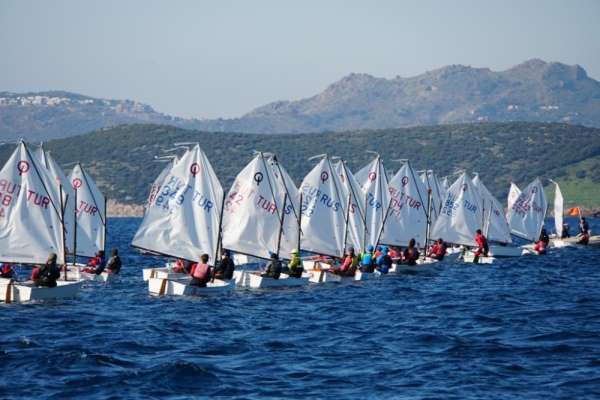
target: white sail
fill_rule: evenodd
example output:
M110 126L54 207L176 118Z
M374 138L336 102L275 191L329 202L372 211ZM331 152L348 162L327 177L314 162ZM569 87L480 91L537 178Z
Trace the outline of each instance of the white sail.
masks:
M482 229L482 212L478 192L474 187L470 180L464 172L451 186L448 191L438 218L433 228L432 233L432 238L440 238L449 243L473 246L476 244L474 239L477 229Z
M382 233L383 225L386 213L389 206L389 191L387 179L384 167L381 159L378 155L374 160L358 172L355 176L357 180L361 185L365 194L365 216L368 232L365 245L377 245L379 237Z
M146 202L145 209L145 214L146 214L157 196L160 192L163 184L164 184L167 177L174 166L177 162L179 160L175 157L167 163L167 164L160 173L155 179L150 187L149 194Z
M97 251L104 250L105 246L106 214L106 203L104 197L89 174L84 170L80 164L77 164L71 173L70 180L75 193L76 205L76 229L75 250L78 256L89 257L93 257Z
M276 202L277 206L284 210L285 216L283 219L283 224L280 245L280 257L286 259L291 258L290 254L293 250L298 248L298 232L299 234L298 219L300 210L299 199L300 195L297 187L283 166L274 155L270 155L266 160L269 167L270 167L273 178L273 186L276 193ZM283 205L283 198L286 197L286 204L284 209Z
M390 245L407 246L410 239L414 238L419 246L425 244L426 237L427 221L428 191L423 182L415 173L407 160L389 183L390 205L386 219L384 230L381 237L380 242Z
M363 251L363 247L365 231L365 219L364 202L365 194L356 179L343 160L339 160L335 165L335 169L337 173L345 201L347 207L349 204L349 209L346 209L348 220L346 236L346 244L352 246L357 254Z
M547 209L547 202L542 184L538 177L522 191L509 210L507 217L512 234L519 237L532 241L538 240L544 221L545 216Z
M444 199L447 191L449 190L449 186L448 177L444 177L441 183L441 187L443 190L443 194L442 198Z
M428 170L430 171L424 171L421 175L421 179L425 186L426 190L431 190L432 212L432 223L434 223L440 211L441 210L444 192L438 179L433 172L434 171Z
M43 146L40 146L36 152L42 166L47 170L49 175L53 178L55 183L62 186L63 197L62 201L63 209L63 217L65 232L65 242L67 253L68 254L73 252L75 236L75 225L74 221L75 217L75 198L73 189L69 179L66 176L63 170L53 158L48 151L44 150Z
M510 234L510 229L501 204L491 193L481 180L478 174L476 174L472 181L474 186L479 192L481 200L481 206L483 218L483 232L488 240L507 244L512 242Z
M512 207L512 206L517 199L521 193L521 191L516 184L515 184L511 182L507 200L507 213Z
M554 212L554 216L555 226L556 233L558 238L562 238L563 228L564 201L562 193L559 186L557 182L553 182L555 183Z
M253 159L237 176L226 198L223 222L223 247L238 252L262 258L269 258L271 253L277 253L279 243L280 254L287 257L288 252L284 251L281 245L284 241L284 234L290 236L285 241L289 247L294 238L297 244L297 219L294 223L294 200L289 198L286 191L281 182L287 181L286 173L275 176L274 169L278 170L276 162L259 152ZM292 220L290 224L292 229L281 230L281 221L283 217L285 228L286 220ZM294 184L291 190L296 189Z
M65 263L61 202L61 187L43 166L39 164L40 160L30 152L25 144L21 142L6 163L0 172L0 261L15 263L33 263L40 264L45 263L50 253L55 253L59 264Z
M217 251L221 210L224 192L208 159L198 144L179 160L168 173L161 186L160 192L152 201L141 225L136 233L132 242L133 246L162 254L194 261L199 259L202 254L207 253L213 261Z
M315 253L337 257L342 257L345 249L346 217L347 199L343 196L344 192L341 189L341 183L328 157L324 157L307 175L300 186L302 197L301 210L302 214L301 223L302 234L301 241L301 249Z

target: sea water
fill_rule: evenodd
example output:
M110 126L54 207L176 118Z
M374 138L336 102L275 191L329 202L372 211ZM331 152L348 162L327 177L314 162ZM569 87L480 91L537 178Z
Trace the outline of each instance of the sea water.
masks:
M548 255L501 260L492 265L442 264L421 271L390 276L380 280L267 291L240 290L218 298L151 297L142 278L142 267L161 266L163 259L140 255L128 246L140 219L110 219L108 248L119 247L124 264L121 279L111 284L87 283L78 298L44 303L0 305L0 398L62 399L231 397L248 398L423 398L468 399L535 398L600 399L600 249L551 249ZM593 221L592 229L600 233L599 221ZM577 221L570 220L573 231Z

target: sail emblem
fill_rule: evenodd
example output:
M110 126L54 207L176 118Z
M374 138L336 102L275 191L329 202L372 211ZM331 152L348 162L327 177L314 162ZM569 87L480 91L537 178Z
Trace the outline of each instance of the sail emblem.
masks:
M406 176L404 176L401 181L402 183L402 185L403 187L407 185L409 181L409 178Z
M193 163L190 167L190 172L194 177L199 173L200 169L200 167L198 163Z
M462 187L464 193L465 192L466 192L468 187L467 184L463 184L463 189Z
M329 176L327 171L323 171L321 175L321 180L323 184L328 180Z
M78 178L76 178L72 180L72 185L74 189L77 189L81 187L82 185L82 180Z
M30 166L28 162L22 160L17 163L17 167L20 176L24 173L28 172L30 168Z
M370 172L368 175L368 179L371 181L375 181L377 177L377 176L376 172Z
M254 176L254 178L253 178L257 185L258 187L263 179L263 173L261 172L257 172Z
M531 191L533 194L537 193L538 189L537 187L533 187Z

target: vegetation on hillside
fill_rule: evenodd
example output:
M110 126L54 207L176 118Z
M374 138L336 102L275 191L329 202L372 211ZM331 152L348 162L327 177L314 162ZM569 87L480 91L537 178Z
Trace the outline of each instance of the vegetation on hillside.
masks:
M315 163L307 158L324 153L344 157L355 172L373 157L367 150L377 151L382 155L387 169L395 171L400 165L396 159L410 159L416 169L434 169L439 176L452 174L457 168L479 173L485 184L503 203L511 180L523 187L537 176L559 180L564 185L563 192L569 202L583 202L588 206L600 206L598 168L600 164L600 129L562 124L522 123L484 123L345 132L278 135L200 132L160 125L129 125L96 131L89 134L47 142L45 146L66 170L70 170L75 162L80 161L89 171L111 198L130 203L142 203L146 198L149 185L164 167L164 163L155 162L153 157L162 155L177 142L198 142L213 165L224 187L228 189L236 175L252 157L253 150L275 152L298 185ZM0 146L0 162L5 162L14 146ZM572 188L567 182L581 182Z

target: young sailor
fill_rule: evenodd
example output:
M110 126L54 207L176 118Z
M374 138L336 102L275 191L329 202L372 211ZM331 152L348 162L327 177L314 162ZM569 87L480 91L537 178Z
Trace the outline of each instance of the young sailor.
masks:
M235 269L235 265L231 257L231 254L229 250L225 250L223 253L222 258L215 270L215 278L226 280L229 280L233 278L233 274Z
M579 226L580 234L584 234L584 233L589 231L589 225L584 216L580 218Z
M376 262L377 268L382 274L387 274L389 271L392 265L392 260L389 254L387 246L381 246L380 253L380 255L376 258Z
M545 228L542 228L540 235L539 240L540 241L544 242L545 246L546 247L547 247L550 241L550 239L547 233Z
M47 260L46 264L39 268L35 281L36 286L41 286L48 287L52 288L57 286L56 282L60 275L60 270L57 265L57 255L54 253L50 253Z
M11 264L7 263L0 263L0 277L10 279L14 278L15 274Z
M301 277L304 270L302 261L299 256L299 253L297 249L295 249L291 251L292 258L288 266L289 270L289 275L290 277L299 278Z
M488 244L487 239L482 233L481 229L476 230L475 243L476 241L478 247L477 248L475 252L474 264L475 263L479 262L479 257L483 255L483 256L487 256L489 251L489 247Z
M353 247L350 247L346 252L345 256L341 265L336 268L332 268L330 272L337 275L344 276L354 276L358 265L358 257L355 255Z
M366 273L370 273L374 272L375 262L374 252L374 248L371 244L367 248L367 252L362 255L360 265L361 263L361 271Z
M420 255L419 251L416 247L416 243L414 238L410 238L409 244L407 248L404 252L403 256L405 264L410 265L416 265L416 263Z
M269 262L267 265L266 271L260 276L265 277L269 277L275 279L279 279L282 269L282 265L277 254L273 253L271 253L271 257Z
M206 287L206 285L210 280L210 267L208 264L209 257L207 254L203 254L200 258L200 262L193 265L191 273L192 279L190 282L190 285L201 287Z
M431 248L428 256L431 258L441 261L444 257L446 253L446 249L447 249L446 245L442 238L439 238Z
M122 266L122 263L120 258L118 254L118 249L114 248L116 249L112 249L111 256L111 257L108 261L106 266L106 270L111 274L119 274Z
M537 241L534 246L534 249L537 253L541 255L546 254L547 243L543 240L540 238L541 239Z
M88 273L93 273L99 276L103 272L106 266L106 262L104 256L104 250L99 250L96 254L96 256L90 260L87 264L86 268L82 271Z
M580 239L577 243L577 244L588 245L590 236L588 230L584 230L586 231L583 231L580 237Z
M562 232L561 239L565 238L569 238L570 236L569 228L570 230L570 228L568 224L564 222Z

